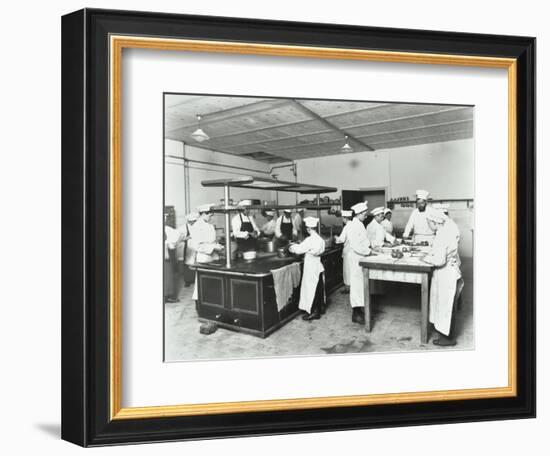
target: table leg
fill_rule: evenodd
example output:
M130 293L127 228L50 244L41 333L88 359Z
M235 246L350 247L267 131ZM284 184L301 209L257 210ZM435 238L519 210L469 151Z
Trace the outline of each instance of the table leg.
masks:
M371 316L371 302L370 297L369 274L369 269L364 267L363 271L364 283L364 301L365 325L366 331L370 332L372 323Z
M428 273L422 273L421 286L421 343L428 343L428 328L429 306L429 292Z

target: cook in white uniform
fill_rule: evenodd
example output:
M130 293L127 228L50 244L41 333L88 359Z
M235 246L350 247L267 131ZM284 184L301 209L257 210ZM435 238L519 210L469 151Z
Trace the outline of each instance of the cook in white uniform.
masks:
M318 235L317 228L320 219L313 217L306 217L304 220L306 230L309 235L300 244L290 244L289 251L296 254L304 254L304 260L303 273L300 291L300 295L299 308L307 313L303 316L303 320L310 320L319 319L325 308L324 271L320 256L325 251L325 241Z
M412 212L406 225L403 237L405 238L409 238L412 230L414 234L414 242L418 243L426 241L431 245L432 244L435 232L431 229L426 220L426 214L431 210L427 206L427 202L429 194L426 190L416 190L416 209Z
M382 247L385 241L393 244L396 238L386 231L381 224L385 217L384 212L384 207L377 207L370 212L373 218L367 227L367 236L370 242L372 248L378 248Z
M384 218L380 223L385 230L391 235L393 235L393 225L391 221L392 217L392 213L391 209L385 207L384 212Z
M265 213L267 220L267 222L261 227L261 231L264 235L272 238L275 234L277 221L274 218L275 212L271 210L265 211Z
M177 246L177 256L178 262L182 267L182 272L186 288L195 282L195 272L189 266L195 264L195 250L192 244L192 228L199 216L197 212L187 214L185 223L179 227L179 229L183 237L179 240L181 241Z
M196 251L196 263L209 263L219 259L219 253L225 248L217 242L215 228L210 222L211 216L212 215L211 210L213 204L206 204L198 207L199 217L193 227L192 240L193 238L193 244ZM196 277L195 280L195 286L192 299L197 300L198 298L198 285Z
M340 235L335 237L335 242L338 244L344 244L342 253L343 263L343 274L344 290L340 293L345 294L350 294L350 268L349 263L350 259L349 252L350 252L349 241L347 237L347 232L348 232L350 223L354 213L350 210L342 210L343 229Z
M352 321L361 324L365 324L364 305L364 281L363 270L359 263L367 256L371 254L371 247L363 223L367 215L368 206L366 202L361 202L351 207L355 215L353 219L348 225L350 226L346 234L350 246L349 257L350 297L350 302L352 309Z
M461 278L460 261L458 254L458 240L453 226L449 223L450 219L440 211L432 209L426 217L430 226L436 233L430 253L424 257L424 261L435 266L433 271L430 289L430 299L429 320L434 326L438 333L438 337L432 341L434 345L447 346L457 345L452 333L452 322L454 302L458 284Z
M449 226L455 231L458 241L460 241L460 239L461 235L458 227L454 221L449 215L449 204L445 203L436 203L432 205L432 209L436 209L440 210L445 214L448 219Z
M255 240L259 234L259 230L253 217L250 213L249 206L252 204L247 199L238 203L238 207L242 207L242 211L233 216L231 223L232 227L232 233L237 242L238 249L243 252L250 250L255 250L256 246Z

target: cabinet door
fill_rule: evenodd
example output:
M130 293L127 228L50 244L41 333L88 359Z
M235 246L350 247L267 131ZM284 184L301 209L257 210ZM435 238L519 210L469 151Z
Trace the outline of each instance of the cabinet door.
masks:
M252 279L228 278L229 288L228 292L231 312L234 317L233 324L251 329L262 330L261 317L261 292L260 281Z

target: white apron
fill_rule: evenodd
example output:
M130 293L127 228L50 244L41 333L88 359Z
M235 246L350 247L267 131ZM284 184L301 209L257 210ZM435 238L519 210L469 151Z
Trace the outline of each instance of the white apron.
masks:
M363 268L359 264L359 262L364 261L367 257L363 255L359 255L352 250L348 256L349 260L350 301L351 307L364 307L364 283Z
M336 244L344 244L342 253L343 263L343 281L346 286L350 286L350 255L349 257L350 249L349 241L347 238L347 231L349 228L351 221L344 226L342 231L340 235L336 239Z
M413 231L413 240L416 244L427 240L430 246L433 243L435 234L428 224L426 217L427 213L431 210L433 210L429 205L424 212L420 212L418 209L414 209L410 216L410 217L404 231L403 237L405 238L409 237L411 231Z
M429 321L434 324L436 330L443 334L448 336L450 333L455 294L457 289L457 281L461 279L460 262L458 254L458 242L456 234L451 226L447 225L439 229L434 239L432 253L425 257L425 261L434 264L436 267L433 272L430 290L430 298Z
M325 251L325 242L316 232L312 232L304 241L299 244L292 245L290 249L293 253L300 254L304 254L304 262L302 280L300 291L300 295L299 308L311 314L311 311L320 274L324 272L324 268L322 264L320 256Z
M367 237L365 228L362 222L355 218L349 223L350 227L347 232L347 238L349 242L348 267L350 287L350 303L352 307L364 307L364 288L363 269L358 263L364 260L371 252L370 243Z
M350 265L351 259L349 246L345 244L344 247L342 255L343 261L343 281L345 285L349 287L350 285Z
M219 254L213 250L218 245L216 238L215 228L212 224L208 223L201 219L198 219L193 226L192 235L195 252L195 259L196 263L209 263L219 259ZM198 300L198 274L196 274L194 290L192 298L194 300Z

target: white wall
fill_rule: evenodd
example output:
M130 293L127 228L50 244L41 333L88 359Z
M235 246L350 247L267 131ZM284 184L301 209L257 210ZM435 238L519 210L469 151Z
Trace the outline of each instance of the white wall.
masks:
M403 196L413 197L416 189L425 188L430 191L432 197L437 199L452 198L472 198L474 194L474 140L470 139L375 151L336 155L326 157L298 160L298 180L309 183L334 186L341 190L349 190L388 187L388 198Z
M439 199L474 198L474 139L467 139L393 149L388 149L389 159L389 179L390 197L408 196L412 197L416 189L423 188L430 191L432 198Z
M202 187L202 181L211 179L232 178L248 175L252 176L269 177L270 166L253 159L244 158L184 144L179 141L165 140L165 205L175 205L177 224L182 224L188 212L196 211L197 206L207 203L220 204L224 194L223 187ZM263 190L230 188L230 196L235 202L247 198L259 199L263 201L275 201L275 192ZM207 162L211 164L189 163L189 206L186 205L186 190L183 160L174 157L183 157L184 153L187 159ZM296 194L280 192L280 203L286 202L294 204ZM280 180L294 180L292 173L287 169L277 170ZM220 231L224 226L223 215L214 215L213 222ZM263 222L263 218L257 210L256 217L259 224ZM242 167L247 169L234 169L229 166ZM228 166L218 166L213 164Z

